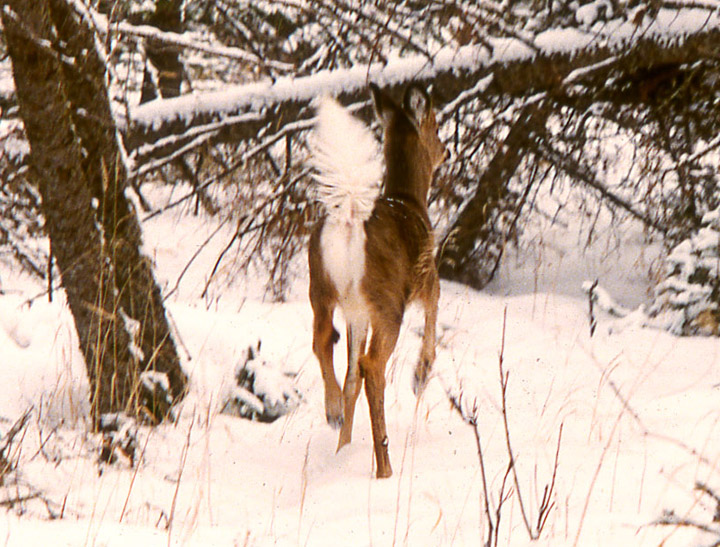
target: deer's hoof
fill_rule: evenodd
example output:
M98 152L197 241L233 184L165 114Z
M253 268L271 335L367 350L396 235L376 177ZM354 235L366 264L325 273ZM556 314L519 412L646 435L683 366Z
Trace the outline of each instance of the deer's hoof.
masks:
M383 470L378 470L376 476L377 479L381 479L390 478L392 475L392 470L393 469L390 468Z
M342 394L338 389L337 393L326 394L325 401L326 419L328 424L334 429L339 429L343 424L344 420L343 399Z
M335 415L328 413L326 413L327 422L332 428L337 430L341 428L344 422L344 418L341 412L339 415Z
M376 478L379 479L383 479L388 478L392 476L392 468L387 454L384 454L384 463L377 465Z
M413 392L416 397L420 397L426 386L428 380L427 375L424 371L416 370L412 382L412 386Z

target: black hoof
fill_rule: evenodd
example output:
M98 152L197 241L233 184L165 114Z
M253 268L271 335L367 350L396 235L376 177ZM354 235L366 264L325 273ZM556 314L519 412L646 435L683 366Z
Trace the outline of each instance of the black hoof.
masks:
M343 416L336 416L326 415L327 422L332 428L337 430L341 428L344 422Z
M422 394L427 384L427 376L422 374L422 379L416 371L413 377L412 385L412 389L415 396L418 397Z

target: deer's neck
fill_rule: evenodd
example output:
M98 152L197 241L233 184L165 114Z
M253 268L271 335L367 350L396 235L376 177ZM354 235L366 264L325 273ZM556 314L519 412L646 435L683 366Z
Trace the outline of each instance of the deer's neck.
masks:
M389 198L414 200L423 208L427 208L427 196L432 176L432 171L427 153L421 146L419 142L411 140L400 145L388 144L385 148L386 171L383 183L383 196Z

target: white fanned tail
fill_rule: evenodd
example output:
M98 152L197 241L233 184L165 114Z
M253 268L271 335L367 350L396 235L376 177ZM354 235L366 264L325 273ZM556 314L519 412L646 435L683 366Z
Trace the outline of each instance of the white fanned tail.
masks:
M370 216L379 191L382 169L378 145L368 127L353 116L332 98L322 98L318 113L318 121L310 143L318 186L318 194L326 209L327 214L321 236L321 252L324 265L338 292L341 307L350 331L360 333L366 331L368 322L367 306L360 289L365 267L365 236L364 223ZM356 358L349 363L349 370L356 370L358 351L352 351Z
M378 195L382 173L382 163L377 142L368 127L353 116L335 100L325 96L321 100L318 112L318 120L310 143L312 154L312 163L316 170L315 178L318 184L319 197L326 207L329 222L361 223L370 216L374 201Z

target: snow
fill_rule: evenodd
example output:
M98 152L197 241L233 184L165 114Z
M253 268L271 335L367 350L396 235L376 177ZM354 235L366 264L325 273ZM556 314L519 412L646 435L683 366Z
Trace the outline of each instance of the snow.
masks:
M234 379L230 382L232 386L223 399L221 412L251 419L257 419L264 422L271 422L293 410L299 405L302 398L300 394L294 386L293 375L281 372L278 366L274 365L263 358L260 346L253 348L248 348L244 362L239 363L235 370Z
M575 18L578 23L585 26L590 26L600 18L606 19L612 17L613 13L611 1L607 0L596 0L578 8L575 13Z
M169 379L166 373L151 370L141 373L140 377L140 381L143 385L150 393L154 393L155 389L159 387L163 392L167 394L171 393ZM138 359L142 359L142 357L138 355Z
M261 277L213 288L205 299L200 297L208 271L233 230L225 226L187 270L166 304L178 331L184 366L191 378L190 393L177 410L177 423L137 428L136 468L127 461L98 465L99 436L87 433L87 384L69 312L60 291L52 303L37 295L42 288L3 265L4 294L0 298L0 435L32 405L34 414L16 451L18 470L0 490L5 500L24 492L40 496L0 512L0 535L8 545L52 544L153 545L259 545L480 544L487 532L474 432L448 403L447 393L460 394L467 408L476 405L491 503L495 504L509 463L503 426L498 354L504 346L503 367L509 373L506 397L509 429L521 488L531 519L536 517L543 490L551 479L561 424L563 428L552 507L538 545L684 545L709 543L708 536L690 528L676 529L652 525L668 509L712 525L713 503L692 490L696 480L720 489L717 399L720 382L720 342L715 338L678 338L660 330L643 328L641 317L615 319L596 309L599 325L591 338L582 281L598 277L623 306L632 307L648 292L649 280L641 275L648 251L636 227L626 231L617 251L609 252L603 238L581 253L576 237L577 224L568 212L564 223L537 224L526 238L542 238L543 246L525 245L504 264L498 280L483 293L443 282L440 305L438 358L423 398L416 400L410 385L421 342L422 311L410 309L389 367L385 398L394 477L383 481L373 478L372 440L365 396L359 399L353 443L336 454L336 432L326 425L321 375L311 349L311 315L305 279L297 282L286 304L264 303ZM263 358L281 373L290 373L302 399L296 409L272 423L262 424L219 413L237 366L261 339ZM157 262L157 276L168 291L200 244L217 228L215 220L174 209L145 222L146 247ZM500 544L528 545L514 489L505 489L511 494L502 509ZM338 375L342 374L345 351L342 340L335 351ZM155 201L170 199L165 189L143 189ZM508 314L502 342L503 313ZM341 316L335 324L343 332Z
M412 378L421 343L422 313L410 308L389 368L385 400L394 477L384 480L373 479L372 437L365 397L359 399L353 443L336 453L337 433L326 425L321 375L311 347L312 315L307 298L307 275L296 282L286 303L266 303L261 274L215 284L203 295L209 271L235 229L212 218L175 208L145 221L145 250L155 261L191 391L175 411L177 422L137 429L135 462L97 463L102 438L88 432L88 384L74 328L62 291L49 303L36 283L0 261L0 448L10 427L30 407L33 413L25 434L11 445L10 458L18 467L0 488L0 537L9 545L297 545L482 544L487 532L475 434L450 405L447 394L461 398L465 409L476 409L491 502L496 509L509 461L504 423L499 354L507 374L507 418L519 484L532 522L536 518L545 487L551 482L562 428L552 506L538 545L699 545L718 540L693 528L654 526L666 509L713 526L714 503L692 489L698 480L720 490L717 399L720 386L720 342L717 338L677 337L649 325L644 308L660 263L660 251L635 224L611 230L612 218L599 213L591 239L581 215L569 207L550 219L535 214L518 249L508 249L495 281L482 292L443 281L439 317L437 361L428 385L419 401L412 393ZM495 41L492 55L484 48L441 49L431 65L425 58L393 59L385 66L362 67L300 79L288 78L152 103L133 109L133 120L149 126L177 116L188 117L207 110L236 111L240 104L258 112L281 97L307 98L365 85L368 75L381 86L452 63L458 69L536 55L526 43L510 38ZM584 19L588 30L566 29L542 34L535 44L544 51L569 52L593 39L599 44L656 33L675 39L700 26L718 27L717 16L704 10L686 10L671 20L661 12L657 22L645 27ZM298 392L295 410L267 425L222 413L228 395L236 395L260 412L266 405L260 396L234 384L238 366L245 364L247 348L262 340L263 360L250 366L259 378L258 390L277 403ZM499 544L528 545L515 488L506 484ZM595 332L591 337L584 280L598 279ZM147 187L142 192L157 204L172 201L171 189ZM335 352L338 376L344 374L345 345L342 339ZM689 243L670 257L682 264L693 248ZM717 245L717 238L708 232L701 244ZM167 383L166 376L148 376L153 385ZM336 328L344 333L342 314L336 314ZM10 505L21 494L32 498Z
M30 152L30 148L28 142L22 137L23 125L19 120L0 120L0 141L2 142L3 152L10 160L18 162L22 161ZM1 87L4 80L0 80Z
M619 317L625 317L631 313L630 311L622 306L617 304L609 292L595 282L585 281L582 285L583 291L587 293L594 303L598 305L600 309L611 315Z
M285 71L293 69L292 65L272 60L260 59L254 54L240 48L223 46L219 44L205 43L201 38L189 32L184 34L162 31L155 27L147 25L134 25L123 21L110 24L106 15L90 9L77 2L81 11L89 15L99 33L106 35L109 31L138 38L174 45L203 52L218 57L226 57L237 60L257 64L261 63ZM151 6L148 11L152 12L155 8Z
M144 355L141 348L137 343L137 337L140 331L141 326L140 322L130 317L123 310L119 310L119 314L122 320L125 329L130 336L130 351L133 356L140 361L144 359Z

